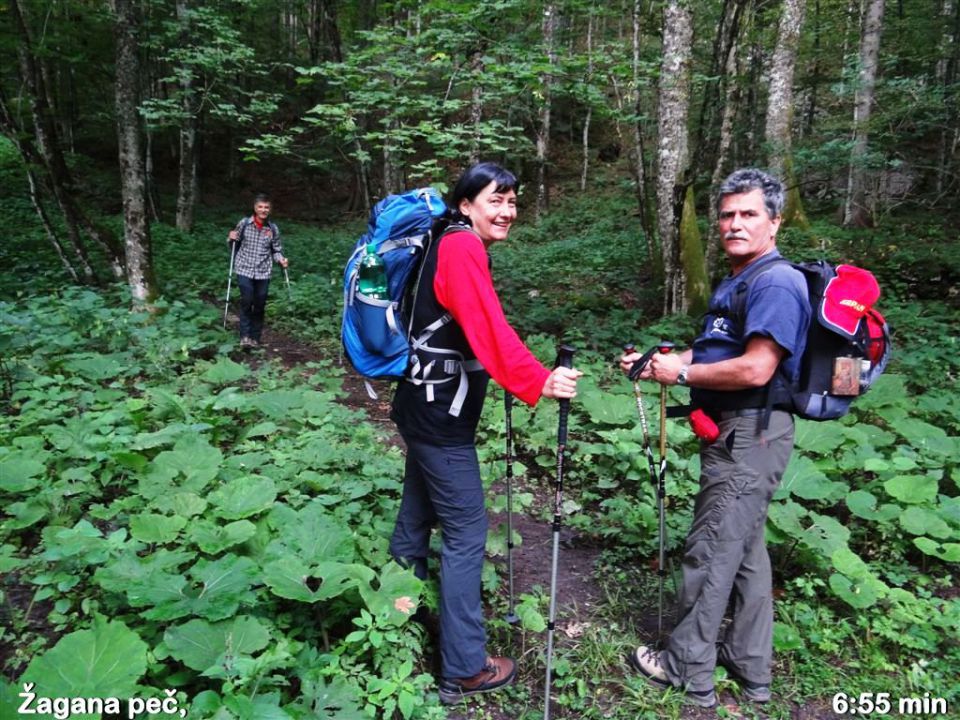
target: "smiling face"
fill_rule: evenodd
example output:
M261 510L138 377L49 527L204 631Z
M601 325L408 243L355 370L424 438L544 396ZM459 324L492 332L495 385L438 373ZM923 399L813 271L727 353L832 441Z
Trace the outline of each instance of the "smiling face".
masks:
M269 217L271 210L271 203L268 201L257 201L254 206L254 213L258 220L262 223Z
M750 263L774 249L776 241L775 237L781 221L781 215L771 218L764 203L763 193L759 188L749 192L726 195L721 199L719 211L719 232L725 252L735 273Z
M497 183L492 181L471 200L465 198L460 201L459 208L462 215L469 219L473 228L488 248L492 243L506 239L512 224L516 218L516 193L512 189L502 192L497 192Z

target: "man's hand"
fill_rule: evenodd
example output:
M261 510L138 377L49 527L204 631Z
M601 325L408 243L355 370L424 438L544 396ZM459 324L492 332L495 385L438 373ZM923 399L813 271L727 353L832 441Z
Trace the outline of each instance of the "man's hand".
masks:
M641 352L631 351L623 355L620 359L619 363L622 370L628 376L634 364L643 357ZM637 379L641 379L645 380L650 379L650 364L648 362Z
M569 399L576 396L576 386L577 380L584 374L580 371L575 369L560 366L554 369L548 377L541 391L541 396L551 399Z
M285 257L282 257L278 262L283 268L287 268L289 264L289 260Z
M228 233L228 236L227 243L234 242L238 239L238 234L236 230L233 230Z

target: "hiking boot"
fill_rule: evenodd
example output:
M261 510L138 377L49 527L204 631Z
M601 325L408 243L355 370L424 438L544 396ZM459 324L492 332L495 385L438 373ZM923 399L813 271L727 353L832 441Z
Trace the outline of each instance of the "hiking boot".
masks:
M516 663L513 659L505 657L488 657L484 668L472 677L451 680L445 679L439 682L439 696L441 703L447 705L456 703L469 696L498 689L512 683L516 675Z
M254 342L251 338L247 337L241 337L240 342L240 348L251 348L255 346Z
M639 646L628 655L629 663L638 671L652 684L662 688L670 687L673 685L668 678L665 671L660 662L660 652L648 646Z
M639 646L627 656L630 664L643 675L650 684L659 689L665 689L673 686L666 674L660 659L661 653L648 646ZM715 706L717 701L716 694L713 689L703 691L685 690L685 701L700 707L709 708Z
M753 702L760 703L765 703L771 700L772 694L769 684L762 684L750 681L742 677L732 665L722 660L718 660L718 664L725 668L730 678L739 684L742 690L744 697Z

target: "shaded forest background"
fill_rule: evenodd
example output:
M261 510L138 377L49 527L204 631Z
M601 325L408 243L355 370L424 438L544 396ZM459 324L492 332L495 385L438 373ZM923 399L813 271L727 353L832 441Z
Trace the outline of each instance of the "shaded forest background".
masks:
M760 165L784 175L791 189L787 222L806 224L803 204L848 226L869 226L894 212L953 210L959 184L960 113L957 106L960 11L955 0L819 0L679 2L536 2L508 0L479 4L446 0L408 2L119 0L111 4L13 0L3 8L0 92L3 133L16 144L29 178L33 203L66 272L75 282L94 283L125 276L138 303L161 293L152 272L149 220L191 229L199 207L246 205L255 190L273 191L284 215L323 221L363 212L378 198L413 185L449 183L468 162L480 158L502 160L525 180L525 215L539 219L559 193L592 192L601 176L637 198L630 223L662 289L664 311L699 310L718 265L708 193L718 179L737 166ZM122 238L97 219L123 209Z

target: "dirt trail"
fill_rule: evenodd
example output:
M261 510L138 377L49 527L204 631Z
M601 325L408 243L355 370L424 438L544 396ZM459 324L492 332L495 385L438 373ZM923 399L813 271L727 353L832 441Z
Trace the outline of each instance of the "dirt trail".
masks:
M572 624L596 622L595 612L601 597L601 587L595 575L595 567L601 548L567 528L561 531L561 565L557 580L558 613L555 639L558 646L567 641L565 630L575 631ZM523 543L514 549L514 578L516 596L531 593L537 585L545 595L550 591L553 534L550 521L516 512L513 523ZM374 383L379 399L370 398L361 378L351 371L343 379L344 403L350 407L365 410L369 421L381 426L388 433L389 442L404 447L389 417L391 389L390 383ZM322 358L317 349L267 327L264 331L262 347L254 352L235 353L255 367L267 359L278 359L287 368ZM767 718L759 706L748 705L741 708L732 694L726 690L719 693L719 705L711 710L684 706L680 716L682 720L705 720L718 717L738 717ZM467 702L448 710L448 720L513 720L513 716L496 704L496 695L490 695L477 702ZM788 717L792 720L828 720L834 717L828 700L802 705L793 703L789 715L772 715L768 717ZM543 680L539 673L521 672L518 682L525 682L531 708L542 706ZM553 496L551 487L532 488L528 485L525 489L536 491L536 508L552 507ZM652 613L640 617L637 624L653 638L657 621L655 608ZM578 716L553 705L553 714L555 718L570 720ZM490 529L506 521L505 514L490 513ZM429 647L427 665L437 665ZM493 492L505 492L499 483L494 483ZM506 561L501 566L502 576L506 577ZM506 581L500 590L506 595Z

